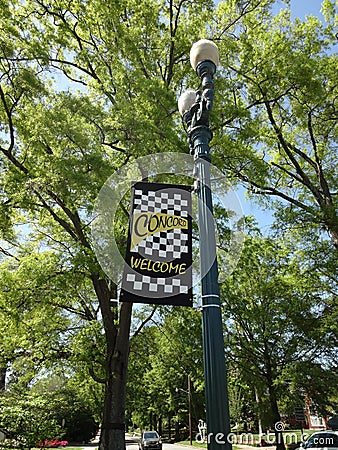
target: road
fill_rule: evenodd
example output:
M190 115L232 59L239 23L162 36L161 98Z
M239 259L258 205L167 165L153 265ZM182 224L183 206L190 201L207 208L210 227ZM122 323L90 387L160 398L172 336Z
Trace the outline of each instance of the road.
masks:
M129 450L138 450L138 439L140 439L129 434L126 434L126 449ZM173 444L163 443L162 448L164 450L186 450L190 448L191 450L191 446L177 445ZM193 450L198 450L195 446Z
M134 437L130 434L126 434L125 438L126 440L126 450L138 450L138 442L139 438L138 437ZM99 437L98 437L89 444L79 445L73 446L72 444L72 447L77 447L81 450L94 450L98 449L99 441ZM163 447L162 445L163 450L186 450L192 447L188 446L171 444L163 443ZM199 450L198 448L194 447L194 450ZM200 450L204 450L206 449L202 449Z

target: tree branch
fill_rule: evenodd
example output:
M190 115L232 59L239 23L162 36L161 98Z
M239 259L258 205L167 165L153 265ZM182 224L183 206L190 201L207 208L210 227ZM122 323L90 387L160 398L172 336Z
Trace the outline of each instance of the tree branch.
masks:
M332 203L332 199L329 187L323 173L321 162L319 158L317 148L317 144L314 135L312 124L312 117L311 110L308 114L308 128L312 144L314 151L316 162L315 167L318 177L319 182L322 189L325 197L326 203L331 205Z
M255 182L251 180L240 172L235 170L233 170L237 177L246 183L254 187L252 192L255 194L264 194L277 196L281 198L310 213L313 214L314 210L310 207L301 202L274 188L265 186L262 186Z
M134 338L140 333L143 328L153 317L157 309L157 305L156 304L153 308L153 309L149 316L145 319L144 319L133 335L132 338Z
M4 92L1 85L0 86L0 97L3 104L4 108L8 121L10 136L10 144L8 150L2 149L3 152L7 154L7 156L10 156L13 149L15 140L14 139L14 128L13 124L11 111L7 103Z
M297 173L302 180L302 184L306 186L312 193L318 204L322 206L323 202L323 198L320 192L313 184L305 173L296 159L290 150L288 144L284 138L281 130L278 126L275 120L271 106L270 101L266 98L266 94L260 85L259 88L263 96L265 105L268 115L271 124L282 147L291 162L295 168Z

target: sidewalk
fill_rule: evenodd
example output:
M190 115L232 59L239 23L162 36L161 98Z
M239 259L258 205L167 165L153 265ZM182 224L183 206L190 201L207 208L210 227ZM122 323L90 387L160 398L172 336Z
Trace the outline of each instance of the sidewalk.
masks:
M91 443L81 444L70 444L69 447L81 449L86 450L93 450L98 449L99 445L99 442L95 443L89 442ZM67 447L64 449L67 450Z
M70 445L70 447L74 447L85 450L93 450L98 449L99 445L100 435L98 434L97 436L88 443L84 444L80 444Z
M86 444L79 444L71 445L69 446L74 447L85 450L93 450L98 449L99 445L100 435L98 434L93 440ZM139 439L139 437L126 433L125 436L126 445L137 444Z

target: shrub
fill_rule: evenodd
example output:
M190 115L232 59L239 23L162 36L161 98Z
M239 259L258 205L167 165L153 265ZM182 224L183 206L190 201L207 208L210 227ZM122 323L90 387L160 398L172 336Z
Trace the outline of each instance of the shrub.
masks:
M61 431L61 426L54 419L50 417L50 413L47 400L37 395L29 393L21 393L3 392L0 398L0 428L5 431L8 443L12 443L21 448L31 448L36 446L39 441L47 437L54 438L60 435Z
M61 389L57 391L38 393L30 391L17 393L9 392L2 393L0 397L0 429L5 430L9 443L11 442L20 448L47 447L55 447L58 441L63 446L62 442L68 441L77 442L87 442L95 437L98 427L91 412L83 399L77 397L75 392L65 389Z

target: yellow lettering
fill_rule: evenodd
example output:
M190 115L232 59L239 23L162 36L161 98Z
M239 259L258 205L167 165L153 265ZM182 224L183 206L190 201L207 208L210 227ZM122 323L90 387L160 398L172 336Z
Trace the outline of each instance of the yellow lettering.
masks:
M181 274L185 273L186 269L186 263L181 263L183 264L180 264L179 274Z
M168 272L169 273L180 274L180 275L186 272L186 263L176 264L164 262L154 261L147 259L134 258L132 255L131 260L131 266L134 270L134 268L146 271L158 273L159 272L164 273Z
M149 260L147 259L143 259L141 263L140 268L142 270L146 270L147 268L147 264Z
M161 265L160 269L161 273L163 273L167 272L169 267L168 263L164 262Z
M141 259L137 258L138 259L134 259L133 255L131 258L131 267L134 268L138 268L140 264Z
M159 272L160 270L161 263L157 261L153 263L153 269L152 267L153 272ZM158 268L158 270L155 269L155 266L159 267Z
M179 269L179 264L173 265L173 264L171 261L169 267L169 272L175 271L175 273L177 273Z

